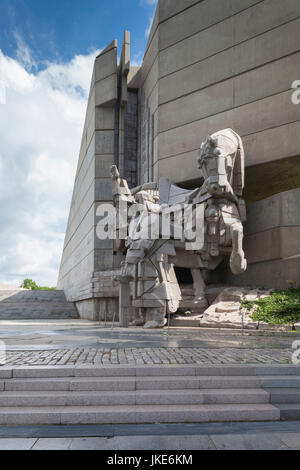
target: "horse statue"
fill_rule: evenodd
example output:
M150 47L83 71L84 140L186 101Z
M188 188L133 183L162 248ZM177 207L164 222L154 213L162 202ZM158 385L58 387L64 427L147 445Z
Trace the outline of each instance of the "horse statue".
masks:
M111 170L115 205L126 202L129 206L127 220L121 217L123 227L117 225L117 233L124 229L124 224L129 226L129 234L117 244L125 256L120 275L120 316L123 321L123 326L127 326L131 307L135 307L139 311L133 324L142 325L146 328L162 328L166 321L166 313L176 313L182 299L180 290L173 266L191 269L194 287L194 312L203 312L208 305L205 295L205 283L201 271L216 269L226 256L230 255L230 267L233 274L240 274L246 270L247 264L243 250L243 227L242 222L246 220L245 202L242 198L244 183L244 151L241 137L229 128L209 136L201 146L198 161L199 169L204 180L202 186L193 190L185 190L173 184L166 178L161 178L158 183L148 183L130 190L126 181L120 178L117 168L113 166ZM129 286L133 280L133 291ZM168 227L163 226L167 219Z

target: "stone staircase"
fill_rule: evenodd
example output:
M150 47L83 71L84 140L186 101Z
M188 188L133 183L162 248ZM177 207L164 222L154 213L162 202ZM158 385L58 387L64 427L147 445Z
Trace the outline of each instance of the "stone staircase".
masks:
M194 366L112 366L108 367L76 366L34 367L0 368L0 425L90 424L141 423L181 423L255 421L271 421L283 419L300 419L300 368L296 366L252 366L248 365Z
M78 314L74 304L67 301L63 290L29 290L17 289L15 290L0 290L0 320L25 320L48 319L71 319L78 318Z
M266 389L267 392L270 393L270 403L274 404L280 411L280 416L282 420L300 420L300 388L297 381L290 380L292 381L285 381L285 383L279 383L280 386Z

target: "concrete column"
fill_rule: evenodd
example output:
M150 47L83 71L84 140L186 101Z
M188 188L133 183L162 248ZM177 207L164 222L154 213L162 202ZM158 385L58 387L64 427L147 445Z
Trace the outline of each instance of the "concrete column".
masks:
M129 325L130 316L131 302L131 295L130 282L128 281L120 281L119 308L119 317L120 325L126 329Z

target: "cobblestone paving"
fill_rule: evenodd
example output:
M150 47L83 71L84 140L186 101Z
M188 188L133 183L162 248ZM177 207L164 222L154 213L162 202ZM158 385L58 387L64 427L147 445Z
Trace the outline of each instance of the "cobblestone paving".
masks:
M41 351L8 351L7 356L6 365L10 366L25 365L30 365L34 366L41 365L55 366L70 365L109 365L126 364L130 365L157 364L271 364L287 364L291 363L292 349L257 349L223 348L201 349L203 348L166 348L162 347L150 348L81 348L43 350Z

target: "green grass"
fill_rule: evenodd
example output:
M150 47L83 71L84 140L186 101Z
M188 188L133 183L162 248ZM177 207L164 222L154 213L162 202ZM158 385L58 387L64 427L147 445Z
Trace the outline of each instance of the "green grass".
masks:
M272 292L270 296L254 301L244 301L241 306L250 312L254 307L255 309L251 316L252 320L259 322L264 322L275 325L292 325L300 321L300 287L290 287L289 289L283 290L276 290Z

